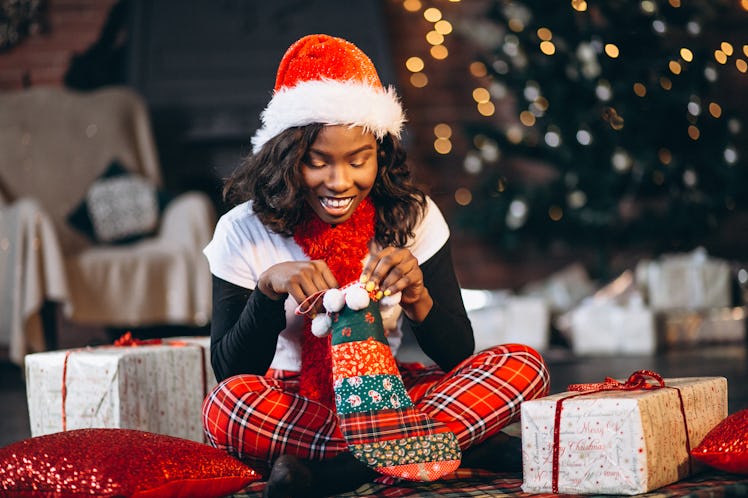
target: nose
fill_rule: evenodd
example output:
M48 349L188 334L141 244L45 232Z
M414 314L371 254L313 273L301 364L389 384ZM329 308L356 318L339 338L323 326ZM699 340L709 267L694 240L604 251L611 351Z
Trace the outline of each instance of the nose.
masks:
M342 192L350 188L352 181L350 169L347 165L341 164L335 164L330 166L326 183L327 187L331 190L337 192Z

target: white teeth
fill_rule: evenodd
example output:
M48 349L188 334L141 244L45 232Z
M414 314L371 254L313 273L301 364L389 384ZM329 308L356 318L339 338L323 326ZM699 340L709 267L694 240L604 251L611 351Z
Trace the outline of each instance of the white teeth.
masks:
M339 199L341 198L332 198L327 197L321 198L321 202L325 207L336 208L343 208L347 206L351 203L353 199L351 198Z

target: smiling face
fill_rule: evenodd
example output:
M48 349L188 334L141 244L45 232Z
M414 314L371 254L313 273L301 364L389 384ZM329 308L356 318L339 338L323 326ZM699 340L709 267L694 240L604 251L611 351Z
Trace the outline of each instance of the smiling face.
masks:
M308 203L321 220L330 224L338 224L346 221L371 190L377 178L377 141L372 133L364 132L363 128L340 125L331 125L323 127L310 147L301 169L306 192L305 196Z

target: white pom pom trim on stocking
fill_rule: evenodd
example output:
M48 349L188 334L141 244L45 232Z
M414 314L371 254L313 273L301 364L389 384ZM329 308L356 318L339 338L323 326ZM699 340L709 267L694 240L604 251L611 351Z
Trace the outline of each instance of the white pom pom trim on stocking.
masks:
M402 294L401 292L397 292L397 293L382 297L380 301L380 306L385 307L390 307L399 304L401 300Z
M359 285L353 285L345 289L345 301L349 308L356 311L366 308L370 302L370 298L368 293L365 288Z
M345 304L346 300L344 292L341 289L333 288L326 291L323 297L323 305L325 309L329 312L337 312L341 310Z
M324 337L329 334L331 330L332 320L328 314L324 313L320 313L314 317L311 323L311 333L317 337Z

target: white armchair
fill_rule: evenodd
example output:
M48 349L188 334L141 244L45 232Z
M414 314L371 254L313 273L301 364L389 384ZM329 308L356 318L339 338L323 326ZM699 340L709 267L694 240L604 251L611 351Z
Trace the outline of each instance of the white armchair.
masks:
M67 217L85 199L89 189L115 159L131 174L141 175L158 188L162 186L160 167L145 102L133 91L123 87L112 87L84 93L60 88L40 87L0 94L0 286L0 346L8 347L11 360L21 364L24 354L45 348L39 312L45 300L61 303L65 318L74 324L125 328L158 325L181 325L202 326L208 323L211 310L211 283L208 265L201 251L210 239L215 225L215 212L207 195L199 192L182 193L171 200L160 214L158 229L151 235L126 244L98 244L72 227Z

